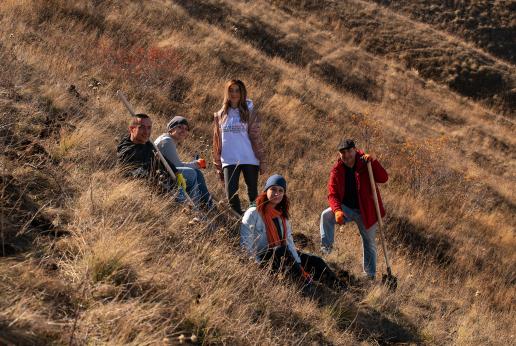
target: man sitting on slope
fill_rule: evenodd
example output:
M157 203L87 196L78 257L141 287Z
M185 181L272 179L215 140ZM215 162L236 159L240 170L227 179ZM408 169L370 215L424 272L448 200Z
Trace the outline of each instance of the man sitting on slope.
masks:
M123 137L117 148L117 157L120 164L126 167L125 175L132 177L146 178L152 181L157 181L160 187L165 191L170 191L173 185L171 181L171 178L165 168L156 155L153 144L149 141L152 128L152 122L149 116L145 114L136 114L131 120L128 127L129 133ZM172 170L176 176L178 186L186 190L186 183L183 176L171 162L167 161Z

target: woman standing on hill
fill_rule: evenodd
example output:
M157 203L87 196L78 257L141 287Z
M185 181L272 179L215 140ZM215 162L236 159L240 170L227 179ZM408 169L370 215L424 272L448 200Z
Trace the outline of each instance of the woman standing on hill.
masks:
M312 277L318 281L322 281L333 288L344 289L348 287L335 274L320 257L297 251L292 236L292 228L289 219L289 200L286 194L287 186L286 180L281 175L272 175L267 181L263 191L256 199L256 206L250 207L244 214L240 230L240 243L243 249L260 263L264 263L270 260L274 271L285 270L295 279L300 279L307 283L312 282Z
M238 193L240 173L242 172L247 186L249 200L252 204L258 195L257 187L259 174L263 174L266 170L264 146L260 134L258 115L254 111L253 102L247 99L247 91L243 82L239 80L228 80L225 85L223 105L221 109L214 114L213 147L214 164L218 175L225 185L226 194L232 209L241 215L243 214Z

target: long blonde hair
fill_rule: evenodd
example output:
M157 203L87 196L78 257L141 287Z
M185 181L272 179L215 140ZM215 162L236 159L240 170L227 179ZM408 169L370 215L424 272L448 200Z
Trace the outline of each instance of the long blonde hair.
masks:
M246 123L249 121L250 113L246 100L247 100L247 91L244 83L240 80L233 79L226 82L225 85L224 95L224 99L222 107L222 114L223 116L227 114L228 110L231 105L229 93L229 90L232 85L237 85L240 90L240 99L238 105L239 112L240 116L240 120L244 123Z

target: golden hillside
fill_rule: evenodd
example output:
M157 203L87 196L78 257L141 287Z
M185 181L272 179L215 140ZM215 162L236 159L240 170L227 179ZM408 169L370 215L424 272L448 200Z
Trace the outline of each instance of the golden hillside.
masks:
M405 17L411 6L384 7L371 0L321 1L120 1L6 0L0 3L0 115L1 171L0 344L175 344L180 343L244 345L289 344L340 345L401 343L424 344L514 344L516 330L513 320L516 292L515 217L516 152L514 110L516 69L508 57L469 40L470 31L453 36L432 20ZM235 77L243 80L263 119L262 132L270 159L270 173L282 173L289 182L294 229L308 251L319 253L319 214L326 206L326 184L336 153L334 148L341 137L354 137L363 148L379 157L391 176L381 188L387 211L386 236L399 286L395 293L378 284L368 287L358 285L343 295L321 288L313 298L304 296L286 280L270 276L241 256L238 246L238 222L222 211L201 223L190 222L196 214L139 182L123 179L116 166L115 145L126 130L128 115L114 93L123 89L136 109L152 115L154 139L173 115L184 115L194 124L185 156L198 152L210 157L212 114L221 106L224 80ZM351 224L337 231L336 250L327 258L332 267L360 274L360 237ZM210 189L220 198L224 195L211 166L206 174ZM378 253L379 271L384 271L382 252Z

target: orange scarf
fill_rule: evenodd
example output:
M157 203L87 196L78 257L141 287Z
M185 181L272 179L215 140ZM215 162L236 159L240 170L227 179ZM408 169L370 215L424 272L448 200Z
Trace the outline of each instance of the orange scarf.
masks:
M285 246L287 243L287 232L286 219L283 215L281 211L274 209L271 205L267 204L264 209L263 213L261 213L262 218L265 224L269 248L271 248L282 245ZM273 219L280 218L282 222L283 230L283 239L280 239L276 226Z
M265 224L269 248L273 248L280 245L285 246L287 245L287 232L286 219L281 212L272 207L268 204L266 204L263 213L260 213ZM280 239L276 225L272 219L280 218L282 222L283 230L283 239ZM304 279L308 283L312 283L312 278L309 273L306 272L302 266L300 266L301 274Z

